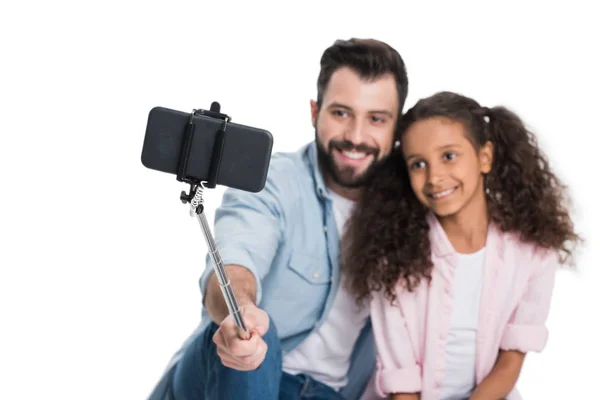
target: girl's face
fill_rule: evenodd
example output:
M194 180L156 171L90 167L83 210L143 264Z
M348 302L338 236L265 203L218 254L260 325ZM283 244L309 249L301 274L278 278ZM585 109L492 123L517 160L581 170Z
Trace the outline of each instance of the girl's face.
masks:
M466 209L473 203L482 201L485 206L485 196L483 184L483 174L488 173L491 168L493 149L492 145L488 142L477 151L469 139L463 124L443 117L433 117L413 123L402 136L402 149L407 165L412 188L420 202L430 209L439 217L446 217L453 216Z

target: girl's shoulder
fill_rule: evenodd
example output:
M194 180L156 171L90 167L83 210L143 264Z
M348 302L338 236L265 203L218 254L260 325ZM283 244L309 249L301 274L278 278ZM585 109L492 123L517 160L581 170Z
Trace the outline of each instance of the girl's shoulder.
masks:
M498 228L494 226L493 228L496 241L499 245L500 255L506 262L514 265L529 266L529 269L535 271L541 268L549 267L554 268L559 262L558 252L553 249L543 248L536 244L522 240L518 232L503 232Z

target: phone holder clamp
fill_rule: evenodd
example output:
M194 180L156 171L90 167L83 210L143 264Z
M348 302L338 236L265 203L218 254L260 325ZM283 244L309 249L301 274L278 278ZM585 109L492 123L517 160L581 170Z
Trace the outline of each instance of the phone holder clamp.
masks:
M218 131L212 151L208 180L203 186L203 188L215 188L218 176L225 144L227 123L231 121L231 117L220 112L220 104L216 101L211 104L210 110L200 109L194 109L190 114L190 118L186 128L178 167L177 180L183 182L188 183L191 187L189 193L182 191L179 199L185 204L191 201L195 194L196 189L201 182L187 176L187 168L193 141L196 131L196 125L193 118L200 115L211 118L223 120L222 128Z

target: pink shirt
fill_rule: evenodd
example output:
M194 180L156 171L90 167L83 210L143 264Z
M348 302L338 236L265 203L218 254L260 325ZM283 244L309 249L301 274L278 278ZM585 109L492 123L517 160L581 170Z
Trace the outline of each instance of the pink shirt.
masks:
M421 392L421 400L438 400L440 395L439 390L443 378L446 340L449 327L453 301L452 285L453 273L456 263L456 253L436 217L430 214L429 219L433 263L432 280L429 286L424 279L414 292L410 293L398 285L396 291L398 297L394 306L380 293L375 294L371 307L371 315L377 350L377 371L375 377L375 389L380 396L396 393ZM503 233L492 225L488 231L477 337L476 378L477 385L491 372L500 349L539 352L545 347L548 335L545 323L549 310L558 260L556 252L536 250L534 246L520 242L515 234ZM513 400L522 399L517 390L513 389L506 399Z

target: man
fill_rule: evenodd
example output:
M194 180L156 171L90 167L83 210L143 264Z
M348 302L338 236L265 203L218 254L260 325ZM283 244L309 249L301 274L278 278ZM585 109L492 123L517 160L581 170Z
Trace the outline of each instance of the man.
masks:
M344 223L362 186L370 177L374 168L393 149L396 124L406 100L408 84L404 62L398 53L387 44L374 40L351 39L347 41L337 41L323 53L318 81L318 100L311 102L311 114L316 139L295 153L273 154L265 187L259 194L227 189L216 213L215 239L251 336L243 340L230 315L208 257L207 266L200 280L204 303L202 323L175 358L173 365L156 388L150 399L262 399L359 399L366 386L374 368L375 356L367 309L359 309L340 283L339 248Z

